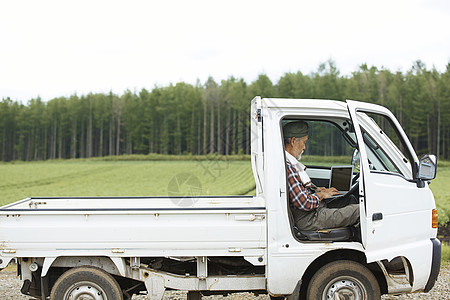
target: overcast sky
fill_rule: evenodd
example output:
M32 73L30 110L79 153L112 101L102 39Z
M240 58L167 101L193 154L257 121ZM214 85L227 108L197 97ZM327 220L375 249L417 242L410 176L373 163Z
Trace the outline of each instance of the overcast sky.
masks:
M254 1L241 0L127 1L97 0L56 1L44 0L35 1L0 0L0 99L8 97L25 102L39 96L46 101L55 97L112 91L120 95L127 89L134 91L183 82L194 84L199 80L203 84L210 75L217 81L233 76L251 83L262 73L267 74L275 84L284 73L301 71L306 74L316 71L320 63L332 58L343 75L348 75L364 63L393 71L408 71L416 60L421 59L428 68L436 67L440 71L444 71L450 59L450 0L388 0L366 1L362 0Z

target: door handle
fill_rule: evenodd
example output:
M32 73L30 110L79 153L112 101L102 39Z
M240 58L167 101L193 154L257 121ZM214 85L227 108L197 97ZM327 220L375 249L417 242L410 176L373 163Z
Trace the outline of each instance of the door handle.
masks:
M372 221L378 221L383 219L383 214L381 213L374 213L372 216Z

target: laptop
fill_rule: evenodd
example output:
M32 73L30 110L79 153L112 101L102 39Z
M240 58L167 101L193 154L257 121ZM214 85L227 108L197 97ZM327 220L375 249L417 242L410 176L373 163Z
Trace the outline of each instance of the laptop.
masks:
M339 192L339 194L335 196L340 196L346 194L350 189L352 184L353 172L353 166L351 165L345 165L341 166L332 166L331 170L331 174L329 182L329 188L333 187L337 189Z

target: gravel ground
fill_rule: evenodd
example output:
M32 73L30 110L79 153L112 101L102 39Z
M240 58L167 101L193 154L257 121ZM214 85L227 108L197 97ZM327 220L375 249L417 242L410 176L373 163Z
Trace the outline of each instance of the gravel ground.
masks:
M422 299L445 300L450 300L450 263L441 268L438 280L433 289L428 293L407 294L399 296L383 296L382 300ZM27 300L31 298L29 296L25 296L20 293L20 289L22 284L20 280L16 277L16 272L14 267L9 267L0 272L0 300ZM203 299L214 300L236 300L240 299L257 300L268 300L269 296L263 295L255 296L250 293L241 293L237 294L233 294L226 297L220 296L213 296L203 297ZM163 300L186 299L186 292L167 292ZM147 299L145 296L134 296L132 300L142 300Z

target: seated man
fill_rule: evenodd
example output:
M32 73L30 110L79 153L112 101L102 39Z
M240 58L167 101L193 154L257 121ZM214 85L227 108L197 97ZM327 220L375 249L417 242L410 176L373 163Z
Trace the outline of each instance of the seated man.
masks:
M337 189L333 188L316 187L311 181L305 170L305 166L299 162L307 141L309 128L307 123L303 121L293 121L286 124L283 129L286 157L289 200L290 205L296 227L300 230L313 230L328 229L351 226L359 223L359 205L357 199L353 195L328 204L322 200L338 193Z

